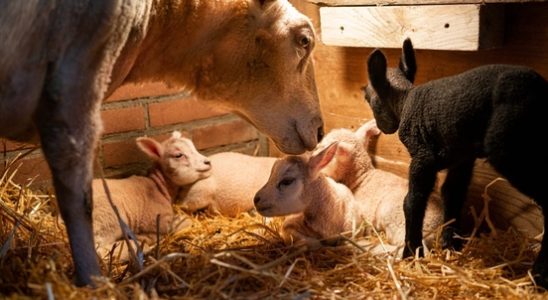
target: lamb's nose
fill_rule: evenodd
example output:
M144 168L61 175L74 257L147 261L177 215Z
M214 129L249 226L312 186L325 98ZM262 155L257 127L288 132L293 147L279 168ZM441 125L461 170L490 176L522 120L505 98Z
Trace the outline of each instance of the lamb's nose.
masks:
M258 202L260 202L260 197L257 195L256 194L253 200L255 205L257 205Z
M323 138L324 136L324 131L323 126L321 126L318 128L317 135L317 140L318 144Z
M205 160L202 162L206 165L211 165L211 161L206 159L207 160Z

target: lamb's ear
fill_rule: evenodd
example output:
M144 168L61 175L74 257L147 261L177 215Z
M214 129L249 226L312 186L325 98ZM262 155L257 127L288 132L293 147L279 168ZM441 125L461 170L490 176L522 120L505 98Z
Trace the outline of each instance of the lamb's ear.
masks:
M346 142L342 141L341 141L337 143L339 144L338 145L336 153L337 159L342 159L342 160L346 159L351 156L352 149L352 145Z
M370 55L368 59L368 71L369 81L372 86L377 94L382 97L388 95L390 87L389 83L386 76L387 66L386 59L383 53L379 49L375 49Z
M171 137L175 139L180 139L182 136L181 132L176 130L175 129L172 133Z
M136 139L136 143L137 145L140 149L142 151L148 156L155 161L159 161L161 159L163 152L163 146L155 140L147 137L140 137Z
M357 137L366 141L367 142L368 141L370 137L375 136L380 134L381 132L377 126L376 121L375 119L372 119L362 125L356 132Z
M318 153L313 155L310 157L308 165L310 173L314 178L326 165L330 163L334 156L337 151L338 146L338 142L334 142Z
M411 41L408 37L403 43L402 54L399 65L400 70L404 73L405 77L412 83L414 82L416 71L416 63L414 49Z

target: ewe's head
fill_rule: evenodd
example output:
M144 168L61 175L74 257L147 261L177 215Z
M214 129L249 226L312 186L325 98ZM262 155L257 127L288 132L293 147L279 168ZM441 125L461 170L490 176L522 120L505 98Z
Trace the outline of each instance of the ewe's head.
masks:
M320 152L335 142L339 144L334 158L321 172L339 182L343 180L349 172L355 174L357 168L364 168L364 165L357 165L357 160L360 160L362 164L366 163L370 163L370 158L367 149L368 144L371 137L380 134L380 131L377 127L375 119L371 119L355 131L344 128L334 129L327 134L322 141L316 148L315 152Z
M210 70L200 72L199 92L204 94L204 98L211 99L234 111L252 123L256 128L270 137L281 151L290 154L299 154L314 148L323 135L323 124L315 80L311 53L315 45L316 36L310 19L298 11L286 0L249 0L249 11L241 10L247 14L244 18L237 19L240 23L228 24L229 29L217 38Z
M273 166L269 180L256 194L254 198L254 203L257 210L262 216L282 216L299 213L303 212L315 200L310 193L310 189L315 188L312 184L320 176L324 176L319 173L332 159L337 149L336 142L325 149L314 155L289 156L279 160Z
M387 68L386 56L378 49L374 50L370 55L367 62L368 66L369 83L365 90L365 97L370 105L378 124L379 129L384 133L388 134L393 133L398 129L400 120L401 106L406 90L412 87L416 71L416 66L414 50L410 39L406 39L403 44L402 55L398 68Z
M145 137L141 137L136 140L138 147L154 161L158 164L165 176L177 185L185 185L190 184L196 181L210 176L211 165L209 159L199 153L190 139L181 137L180 132L174 131L171 137L160 144L153 139Z

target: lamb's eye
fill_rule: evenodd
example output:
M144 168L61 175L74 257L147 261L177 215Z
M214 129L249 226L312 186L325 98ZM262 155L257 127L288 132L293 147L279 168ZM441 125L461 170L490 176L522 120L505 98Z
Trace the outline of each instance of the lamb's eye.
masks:
M178 153L173 156L176 158L186 158L186 155L182 153Z
M278 188L280 188L288 186L292 184L295 180L295 178L285 178L281 180L278 184Z

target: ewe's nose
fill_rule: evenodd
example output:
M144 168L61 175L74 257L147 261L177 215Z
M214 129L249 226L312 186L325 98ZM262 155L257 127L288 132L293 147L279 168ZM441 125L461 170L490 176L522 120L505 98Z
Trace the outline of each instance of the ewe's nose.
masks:
M323 126L320 126L317 131L317 141L318 143L323 139L324 135L324 130Z
M257 195L256 194L253 200L255 205L259 204L257 203L260 202L261 199L259 199L261 198Z

